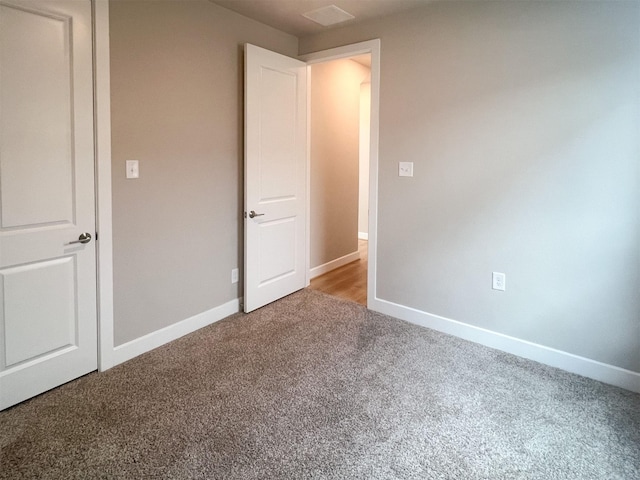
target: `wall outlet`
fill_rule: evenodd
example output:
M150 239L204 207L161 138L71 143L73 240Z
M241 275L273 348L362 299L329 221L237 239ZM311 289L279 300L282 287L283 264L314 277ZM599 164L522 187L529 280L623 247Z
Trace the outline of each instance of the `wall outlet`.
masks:
M399 162L399 168L398 175L402 177L413 177L413 162Z
M506 287L506 275L503 273L497 272L493 272L492 275L492 287L494 290L505 291Z
M238 268L234 268L231 272L231 283L233 284L238 283L239 279L239 270Z

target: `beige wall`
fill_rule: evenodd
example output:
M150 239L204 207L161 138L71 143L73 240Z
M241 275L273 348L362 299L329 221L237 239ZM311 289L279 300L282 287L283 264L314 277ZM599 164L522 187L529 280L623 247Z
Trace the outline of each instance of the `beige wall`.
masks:
M382 299L620 367L640 373L640 137L640 2L461 2L435 2L422 9L364 25L332 30L300 41L300 54L374 38L381 38L381 63L377 293ZM506 272L506 293L491 290L491 271ZM397 177L398 161L414 161L414 178Z
M369 69L351 60L345 59L312 65L311 70L311 100L310 129L311 175L310 264L312 269L358 250L358 221L360 85L369 73Z
M242 295L239 284L230 283L231 268L242 267L242 254L243 76L243 43L248 42L292 56L297 54L297 39L219 7L205 0L177 1L110 1L112 156L115 345L121 344L235 299ZM140 180L125 180L125 159L138 159L140 163Z

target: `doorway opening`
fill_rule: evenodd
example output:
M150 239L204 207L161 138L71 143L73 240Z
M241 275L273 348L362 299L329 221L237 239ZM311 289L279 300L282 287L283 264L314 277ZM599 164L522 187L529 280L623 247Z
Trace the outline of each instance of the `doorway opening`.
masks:
M371 120L371 54L367 53L313 64L310 68L310 148L310 182L309 237L310 287L329 294L367 305L368 245L369 233L369 156Z

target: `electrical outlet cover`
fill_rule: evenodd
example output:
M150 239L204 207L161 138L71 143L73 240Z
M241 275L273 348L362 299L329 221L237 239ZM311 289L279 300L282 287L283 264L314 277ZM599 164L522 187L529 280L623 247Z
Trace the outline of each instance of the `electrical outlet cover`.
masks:
M413 162L399 162L399 170L398 175L402 177L413 177Z
M504 273L498 272L493 272L492 275L492 287L494 290L505 291L506 289L506 276Z

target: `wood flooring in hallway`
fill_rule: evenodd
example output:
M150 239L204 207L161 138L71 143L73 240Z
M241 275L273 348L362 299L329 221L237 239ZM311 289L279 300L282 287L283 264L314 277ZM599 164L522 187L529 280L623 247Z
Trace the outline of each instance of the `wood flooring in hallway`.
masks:
M359 240L358 248L360 255L360 259L312 279L310 283L310 288L316 290L338 297L353 301L366 306L367 302L367 273L368 251L368 242L365 240Z

